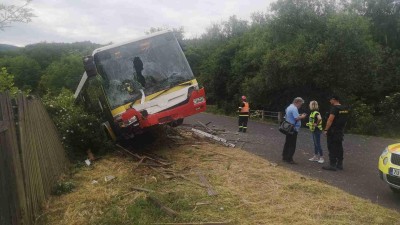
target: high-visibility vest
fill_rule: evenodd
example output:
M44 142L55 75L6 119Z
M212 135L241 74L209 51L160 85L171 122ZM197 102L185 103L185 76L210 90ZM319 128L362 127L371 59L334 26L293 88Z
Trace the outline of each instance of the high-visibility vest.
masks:
M316 128L312 125L317 122L315 119L315 115L320 113L318 111L314 111L312 112L311 113L309 117L309 123L307 124L309 127L310 131L312 131L312 133L315 129ZM322 119L317 125L317 127L320 128L318 129L322 131Z
M241 108L240 112L243 113L248 113L249 111L249 103L247 102L242 102L244 103L244 107Z

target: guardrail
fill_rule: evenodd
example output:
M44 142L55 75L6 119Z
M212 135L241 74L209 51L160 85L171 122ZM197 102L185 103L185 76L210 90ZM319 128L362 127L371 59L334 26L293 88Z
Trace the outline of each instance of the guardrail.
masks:
M277 120L278 123L281 123L283 119L284 114L283 112L279 112L263 110L250 110L250 118L255 118L263 120L265 120L269 118L274 119L272 120Z

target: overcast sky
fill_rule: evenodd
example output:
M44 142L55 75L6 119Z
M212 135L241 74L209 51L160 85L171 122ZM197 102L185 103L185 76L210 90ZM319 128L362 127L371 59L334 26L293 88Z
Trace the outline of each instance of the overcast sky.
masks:
M266 12L272 0L140 0L33 0L29 5L36 16L31 23L13 23L12 26L0 32L0 43L21 46L41 42L68 42L89 41L100 44L123 41L142 36L152 27L164 27L175 28L184 27L186 38L199 36L213 23L218 23L228 20L230 16L235 15L240 19L250 20L250 15L254 12ZM4 4L22 5L24 0L0 0Z

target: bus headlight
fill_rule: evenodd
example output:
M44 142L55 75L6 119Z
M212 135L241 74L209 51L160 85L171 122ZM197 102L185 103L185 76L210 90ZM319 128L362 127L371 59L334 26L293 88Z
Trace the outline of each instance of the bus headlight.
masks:
M126 121L124 121L124 126L126 127L138 121L137 117L135 116L132 117L132 118Z
M205 102L205 98L203 97L197 97L199 98L195 98L193 101L193 102L195 105L201 103Z
M133 117L127 120L122 120L122 119L119 115L116 120L120 127L122 127L122 128L130 126L132 124L136 123L138 120L137 116L133 116Z

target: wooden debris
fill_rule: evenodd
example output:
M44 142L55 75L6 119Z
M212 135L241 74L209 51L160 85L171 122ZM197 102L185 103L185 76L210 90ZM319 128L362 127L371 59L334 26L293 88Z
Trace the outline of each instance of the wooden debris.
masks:
M150 193L150 192L154 192L154 191L149 189L137 187L133 187L130 189L137 191L147 192Z
M210 202L199 202L195 203L195 206L208 205L212 203Z
M206 188L207 186L207 192L209 196L214 196L219 194L214 190L212 186L208 181L204 175L202 173L198 172L198 175L201 182Z
M140 160L142 158L140 157L136 154L134 154L120 145L118 144L116 144L116 146L123 150L123 151L136 158Z
M120 145L116 144L116 146L123 150L126 154L127 153L135 158L139 160L139 161L135 168L131 169L133 170L140 166L148 166L159 167L168 166L172 164L173 163L168 162L165 160L160 158L156 159L152 157L145 155L141 156L136 153L133 153L128 150ZM153 162L145 162L145 160L150 160Z
M195 181L189 178L188 178L184 175L180 175L178 176L186 180L198 185L202 187L207 187L207 186L201 183Z
M209 133L214 134L216 133L212 130L212 129L208 127L204 124L199 121L196 122L198 123L208 131Z
M160 201L154 197L150 196L147 196L147 199L151 202L157 206L162 210L169 215L173 217L178 216L178 213L170 208L162 204L161 201Z
M219 142L220 143L221 143L226 146L231 147L235 147L235 145L231 143L227 142L227 140L223 138L221 138L219 137L208 133L194 128L190 129L197 134L201 136L204 136L210 138Z

